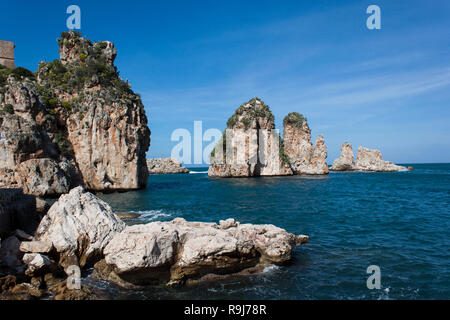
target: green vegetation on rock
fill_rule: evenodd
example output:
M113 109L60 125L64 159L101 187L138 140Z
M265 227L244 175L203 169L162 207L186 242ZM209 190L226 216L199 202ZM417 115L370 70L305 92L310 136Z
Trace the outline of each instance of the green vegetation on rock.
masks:
M0 87L6 86L7 82L7 78L11 75L13 76L15 80L19 81L24 79L27 78L31 80L35 80L35 74L29 70L25 68L21 67L18 67L14 69L10 69L0 65Z
M12 105L11 104L7 104L3 107L2 111L3 113L14 114L14 109Z
M295 127L300 128L302 127L304 122L307 122L307 118L302 115L302 114L295 112L291 112L284 118L283 123L284 126L289 125L291 125Z
M256 97L241 105L235 112L227 121L227 128L233 128L238 122L242 123L245 129L250 128L251 124L261 118L268 119L269 122L274 123L274 117L270 109L262 100Z
M288 155L285 153L284 144L284 140L279 135L279 152L280 158L283 164L288 164L290 163L290 159Z

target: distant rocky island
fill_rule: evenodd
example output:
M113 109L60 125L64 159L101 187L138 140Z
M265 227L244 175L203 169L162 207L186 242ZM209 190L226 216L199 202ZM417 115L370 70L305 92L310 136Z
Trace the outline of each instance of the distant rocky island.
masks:
M170 174L189 173L188 169L182 166L182 165L178 160L171 158L155 158L151 159L147 159L148 174Z
M243 177L266 176L281 176L297 174L328 174L328 168L326 161L327 153L323 136L319 136L314 147L311 143L311 137L306 118L297 113L290 113L284 120L284 141L275 129L274 117L268 106L260 98L254 98L239 107L227 122L227 129L211 154L210 161L211 162L208 173L210 177Z
M390 172L412 170L411 167L398 166L388 161L384 161L380 151L360 147L355 162L351 145L347 142L341 146L341 154L330 169L327 163L327 150L324 137L320 134L313 145L311 139L311 131L305 117L297 112L291 112L283 119L283 138L275 130L274 117L268 106L260 98L255 98L241 105L227 122L226 129L211 154L208 175L212 177L228 178L235 177L276 176L301 175L325 175L332 171Z
M332 171L351 171L374 172L391 172L413 170L413 168L396 165L391 162L383 160L381 152L378 150L370 149L363 147L358 147L358 152L356 157L356 161L354 161L354 156L351 144L346 142L341 145L341 153L339 158L334 161L330 169Z

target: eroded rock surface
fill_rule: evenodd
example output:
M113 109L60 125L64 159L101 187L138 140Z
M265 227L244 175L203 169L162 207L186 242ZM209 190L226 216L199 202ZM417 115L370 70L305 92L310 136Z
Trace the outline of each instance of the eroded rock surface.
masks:
M109 205L92 194L84 191L82 187L73 188L67 195L62 195L59 199L50 209L47 214L42 220L35 234L35 239L40 242L22 245L21 249L24 251L32 251L43 252L48 251L49 243L59 256L59 264L65 267L72 264L83 266L95 263L97 258L102 256L104 248L116 233L121 232L125 225L113 212Z
M118 283L129 283L135 285L142 285L158 283L166 283L170 284L179 283L191 278L197 278L210 273L234 273L259 264L279 264L291 259L292 248L308 241L308 236L296 236L272 225L263 225L239 224L232 219L224 221L219 225L212 223L188 222L181 218L177 218L171 222L154 222L143 225L128 226L122 232L115 235L104 250L106 264L111 267Z
M185 173L189 173L188 169L182 166L182 165L178 160L171 158L155 158L151 159L147 159L147 165L149 174L172 174Z
M347 142L345 142L345 143L341 145L340 157L334 161L332 166L329 170L336 171L349 171L354 170L354 156L351 144Z
M107 41L93 43L76 32L63 32L58 42L59 46L60 60L40 64L35 74L24 69L0 70L0 187L23 187L26 192L43 197L63 194L75 186L82 185L91 190L130 190L145 187L147 180L146 152L150 143L150 131L147 126L147 120L140 97L131 90L129 84L120 78L114 63L117 52L112 43Z
M227 129L211 154L208 175L212 177L242 177L265 176L292 175L292 171L282 149L282 145L279 133L275 130L274 117L269 108L260 98L255 98L241 105L227 123Z
M330 170L335 171L354 171L377 172L387 172L406 171L411 169L401 166L399 166L389 161L382 160L382 153L378 150L361 147L358 148L358 152L356 157L356 161L353 161L353 155L352 146L346 142L341 147L341 154L339 158L335 160Z
M311 132L306 119L301 114L294 112L287 114L284 120L284 131L283 135L284 141L284 150L290 161L290 164L294 174L328 174L329 169L326 162L327 154L327 149L325 145L324 137L321 135L318 136L314 145L311 142Z

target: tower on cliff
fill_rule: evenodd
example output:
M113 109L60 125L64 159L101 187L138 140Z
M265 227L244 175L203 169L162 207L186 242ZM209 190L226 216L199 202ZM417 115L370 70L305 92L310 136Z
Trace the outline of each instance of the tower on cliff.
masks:
M14 51L15 46L13 42L9 41L0 40L0 65L6 66L8 68L15 68Z

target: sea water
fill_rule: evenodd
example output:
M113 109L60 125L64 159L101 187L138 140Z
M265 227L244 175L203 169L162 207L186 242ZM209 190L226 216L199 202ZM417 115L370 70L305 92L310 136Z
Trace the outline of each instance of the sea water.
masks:
M273 224L296 234L310 235L310 243L294 249L292 261L288 265L267 267L258 275L247 276L185 288L172 288L156 287L140 291L123 290L111 285L105 284L114 298L151 299L450 299L450 164L414 164L415 171L391 173L331 173L325 176L300 176L223 179L209 178L206 172L208 168L195 168L197 174L153 175L149 177L147 188L140 191L98 195L113 206L113 210L140 213L140 217L126 222L132 224L156 221L170 221L178 216L190 221L217 222L221 219L234 218L242 223ZM381 288L369 290L366 283L368 277L367 268L371 265L379 266L381 273Z

